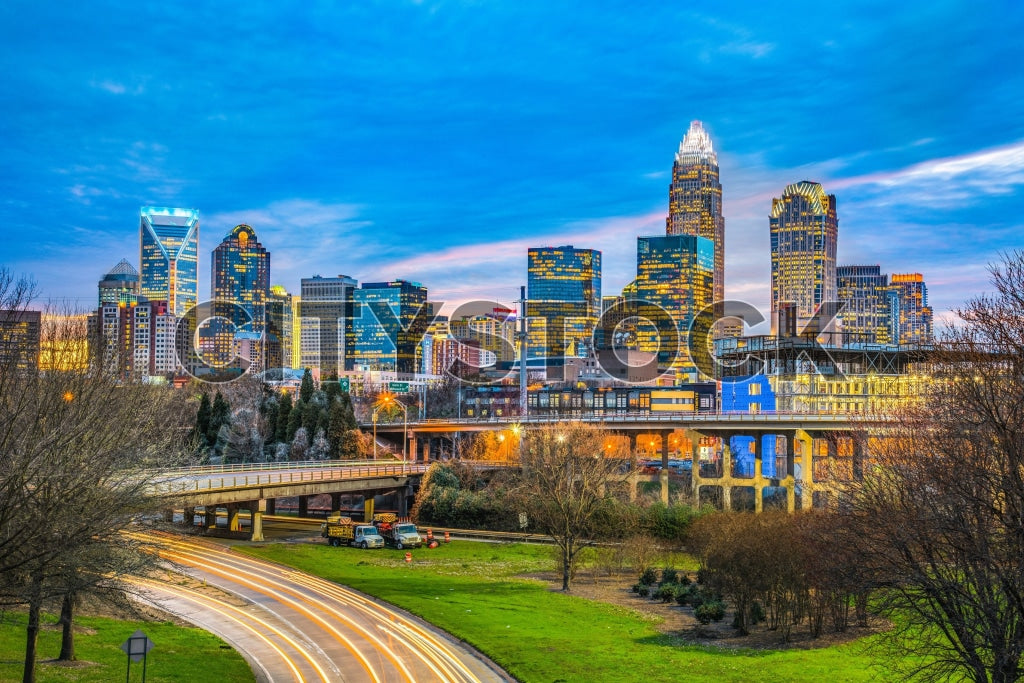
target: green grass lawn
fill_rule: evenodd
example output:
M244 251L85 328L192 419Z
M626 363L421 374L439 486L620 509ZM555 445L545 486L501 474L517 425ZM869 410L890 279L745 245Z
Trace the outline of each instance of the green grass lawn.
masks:
M77 664L69 666L47 662L60 652L60 628L46 628L40 634L38 645L37 681L73 681L85 683L106 683L125 680L127 656L119 647L137 628L143 630L154 643L154 649L149 653L146 669L146 683L229 683L253 681L255 677L241 656L217 637L200 629L181 627L165 622L136 622L103 618L83 617L76 620L76 650ZM0 620L0 681L18 681L22 680L26 614L6 612ZM141 681L142 665L132 663L131 681ZM44 617L44 624L55 624L55 617Z
M403 550L364 551L311 544L283 544L243 547L238 550L286 564L368 593L418 615L479 649L518 679L527 683L561 681L749 681L768 682L889 680L883 668L871 667L872 660L858 643L814 650L740 651L683 645L678 639L659 633L651 622L634 611L550 591L540 582L515 578L521 574L553 569L550 547L517 544L505 545L461 541L432 550L412 550L414 562L405 564Z

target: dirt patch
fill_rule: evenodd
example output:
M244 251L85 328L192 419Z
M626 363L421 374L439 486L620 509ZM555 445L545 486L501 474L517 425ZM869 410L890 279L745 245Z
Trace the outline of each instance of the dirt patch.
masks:
M793 627L790 643L783 643L779 632L770 630L763 624L753 627L748 636L739 636L731 625L734 615L732 610L727 610L726 616L721 622L703 625L694 618L692 608L643 597L630 591L636 577L631 573L610 575L582 570L572 582L572 595L629 609L651 623L660 632L677 638L686 643L734 649L810 649L825 648L853 641L892 628L887 620L871 615L867 627L850 626L845 632L826 632L817 638L811 638L804 623ZM561 591L561 575L553 572L527 575L522 577L544 582L551 591Z

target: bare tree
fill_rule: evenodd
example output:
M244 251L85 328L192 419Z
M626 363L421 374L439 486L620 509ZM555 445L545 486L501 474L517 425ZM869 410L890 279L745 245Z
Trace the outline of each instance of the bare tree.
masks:
M0 352L0 603L27 605L29 609L23 681L34 681L37 637L41 610L46 600L67 597L62 613L69 635L76 595L112 581L137 567L136 541L120 532L156 506L151 496L154 467L176 463L190 430L182 418L191 412L183 409L184 397L167 387L123 383L81 363L84 339L75 320L52 315L41 331L41 347L46 351L46 369L8 361L12 354ZM0 303L24 311L30 302L19 293L29 290L0 269ZM63 654L73 657L73 647L66 640Z
M958 314L962 322L946 334L935 366L931 390L919 404L905 409L874 454L876 461L853 491L854 508L848 518L867 564L887 586L879 606L897 618L887 642L908 669L903 673L929 680L961 679L1001 683L1022 678L1021 655L1024 648L1024 400L1024 253L1007 254L991 271L995 293L971 300Z
M518 499L528 514L533 525L553 537L560 552L563 590L568 592L580 553L599 533L596 523L602 506L610 501L610 490L619 466L618 458L605 456L610 443L604 430L582 423L565 423L545 426L527 431L523 434L519 455L522 468L515 490Z

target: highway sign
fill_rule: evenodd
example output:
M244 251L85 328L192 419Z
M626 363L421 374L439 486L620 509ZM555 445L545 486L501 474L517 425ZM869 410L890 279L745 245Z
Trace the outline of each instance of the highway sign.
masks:
M340 386L342 391L346 392L350 392L350 380L348 377L344 377L339 380Z
M408 382L389 382L389 391L396 393L408 393L410 388Z

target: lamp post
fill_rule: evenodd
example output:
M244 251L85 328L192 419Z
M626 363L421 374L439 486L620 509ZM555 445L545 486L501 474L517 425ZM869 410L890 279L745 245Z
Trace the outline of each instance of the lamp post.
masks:
M376 434L377 414L383 408L395 404L402 408L404 417L403 428L403 461L407 460L408 438L408 431L407 427L408 423L408 409L406 405L397 399L390 395L385 395L380 401L378 405L373 411L372 418L374 429L374 459L376 459ZM406 463L403 462L403 470Z

